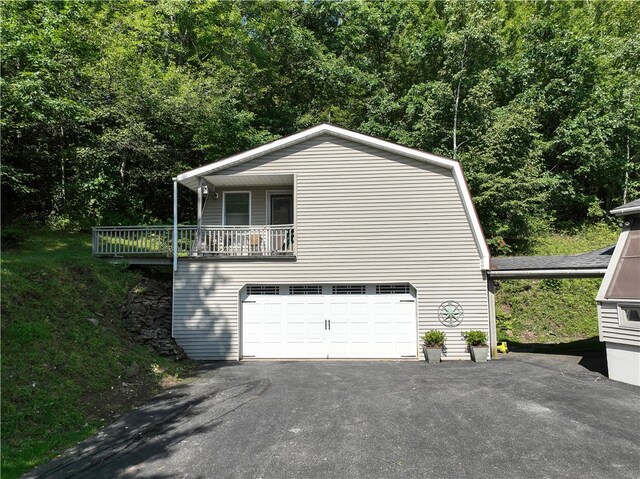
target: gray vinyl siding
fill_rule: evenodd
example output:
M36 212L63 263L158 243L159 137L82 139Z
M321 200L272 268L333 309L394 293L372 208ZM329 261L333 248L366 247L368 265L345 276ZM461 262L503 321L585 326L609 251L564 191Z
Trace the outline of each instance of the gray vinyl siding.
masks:
M267 194L271 192L293 192L293 186L288 187L284 186L266 186L253 187L215 188L218 195L218 199L208 199L203 214L203 224L210 225L219 225L223 224L223 197L224 192L230 192L249 191L251 194L251 225L264 225L268 224L267 217Z
M620 326L619 322L617 306L618 302L601 301L597 303L599 307L600 335L600 341L605 342L617 343L635 346L640 346L640 329L636 329ZM621 304L629 304L622 301Z
M489 330L486 281L481 270L480 256L452 172L447 169L324 134L302 143L221 171L225 175L244 175L294 173L295 235L297 254L295 261L254 261L246 259L180 259L174 277L174 337L193 359L236 359L241 356L241 314L240 292L245 284L411 283L417 289L418 334L430 329L442 329L447 333L446 358L469 359L461 332L472 329ZM438 322L436 313L439 305L446 300L457 300L465 310L464 322L458 328L445 328ZM233 188L237 190L252 190L253 222L263 224L257 216L259 210L265 211L265 188ZM219 200L208 202L204 217L207 223L220 224L222 194Z

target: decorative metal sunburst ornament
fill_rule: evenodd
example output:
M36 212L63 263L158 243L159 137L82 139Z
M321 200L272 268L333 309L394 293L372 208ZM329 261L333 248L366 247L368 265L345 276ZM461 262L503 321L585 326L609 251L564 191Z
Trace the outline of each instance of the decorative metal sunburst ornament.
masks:
M463 321L464 313L462 306L458 302L454 301L444 301L438 308L438 318L441 323L446 326L451 327L455 327L459 325Z

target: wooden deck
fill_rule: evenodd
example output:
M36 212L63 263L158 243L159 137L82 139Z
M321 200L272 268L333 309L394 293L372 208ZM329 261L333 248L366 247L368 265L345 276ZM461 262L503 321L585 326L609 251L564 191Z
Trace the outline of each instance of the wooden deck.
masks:
M294 255L294 225L230 226L204 225L199 228L195 225L180 225L177 232L177 257L278 257ZM173 226L110 226L93 228L92 249L93 255L114 261L135 264L169 264L173 256Z

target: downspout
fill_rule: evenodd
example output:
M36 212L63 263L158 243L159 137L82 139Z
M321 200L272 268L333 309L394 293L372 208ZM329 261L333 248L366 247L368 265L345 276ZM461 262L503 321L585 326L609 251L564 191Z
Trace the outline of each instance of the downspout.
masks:
M498 359L497 342L496 310L495 307L495 287L493 278L489 276L487 278L488 304L489 316L489 330L490 352L492 359Z
M178 261L178 229L177 225L178 221L178 187L177 178L173 178L173 268L174 272L177 271Z

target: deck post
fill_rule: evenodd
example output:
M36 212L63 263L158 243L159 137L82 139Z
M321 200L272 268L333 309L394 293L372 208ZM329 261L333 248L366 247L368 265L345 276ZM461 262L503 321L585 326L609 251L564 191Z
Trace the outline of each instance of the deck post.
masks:
M178 187L177 178L173 178L173 246L172 244L173 252L173 270L177 271L178 260L178 256L177 252L178 248L178 230L177 226L178 220Z
M490 351L492 359L498 359L497 342L496 312L495 309L495 287L493 278L491 276L487 276L488 305L489 319L489 331Z
M202 179L200 179L199 184L197 191L197 222L196 245L196 254L198 257L201 256L202 234L202 208L203 196Z

